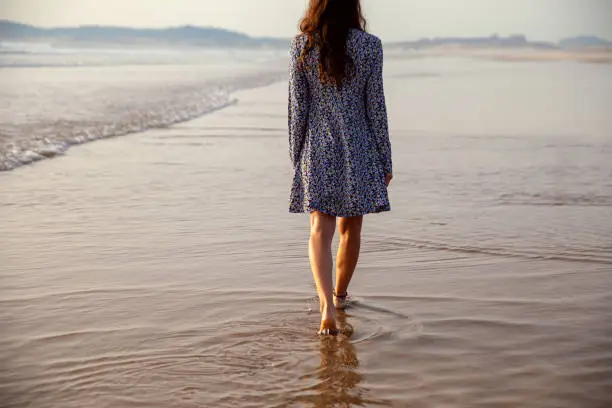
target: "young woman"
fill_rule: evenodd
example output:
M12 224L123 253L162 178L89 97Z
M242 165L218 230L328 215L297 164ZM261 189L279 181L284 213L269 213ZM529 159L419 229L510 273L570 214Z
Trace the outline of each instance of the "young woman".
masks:
M321 305L321 334L337 334L335 310L347 306L347 290L358 261L363 215L391 210L387 190L392 178L392 163L383 82L383 52L381 42L378 38L365 32L365 22L359 0L312 0L300 26L301 32L292 42L290 54L289 107L289 151L295 173L290 198L290 213L310 213L309 258ZM335 286L332 279L333 261L331 247L337 216L340 236L340 245L337 257Z

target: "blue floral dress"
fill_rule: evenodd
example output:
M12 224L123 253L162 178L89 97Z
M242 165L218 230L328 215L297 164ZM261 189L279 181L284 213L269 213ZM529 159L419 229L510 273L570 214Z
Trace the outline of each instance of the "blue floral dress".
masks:
M318 72L319 53L316 47L306 57L302 66L298 67L298 60L306 42L306 35L300 35L292 41L290 55L289 105L289 148L294 174L291 190L289 212L296 213L318 211L332 216L349 217L391 210L384 176L392 171L391 146L389 138L386 107L383 86L383 51L381 41L376 37L360 30L352 30L348 36L347 51L353 62L354 67L353 74L345 78L340 89L333 85L320 83Z

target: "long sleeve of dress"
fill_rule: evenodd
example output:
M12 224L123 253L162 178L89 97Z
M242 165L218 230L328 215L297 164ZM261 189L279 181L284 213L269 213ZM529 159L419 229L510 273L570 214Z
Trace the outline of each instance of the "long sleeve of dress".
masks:
M290 158L295 170L298 167L301 153L306 136L308 125L308 119L310 98L307 79L305 72L299 69L298 63L300 52L299 42L297 38L292 41L290 50L289 95L288 113L289 129L289 144Z
M385 174L392 173L392 159L391 146L388 128L388 121L386 105L383 82L383 49L381 41L377 41L376 46L373 51L372 70L366 86L366 104L367 114L371 130L373 133L376 146L383 169Z

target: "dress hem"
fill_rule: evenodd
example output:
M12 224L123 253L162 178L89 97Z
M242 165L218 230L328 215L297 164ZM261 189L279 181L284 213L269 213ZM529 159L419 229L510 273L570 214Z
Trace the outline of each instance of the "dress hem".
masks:
M370 214L379 214L385 212L390 212L391 210L390 206L387 206L362 212L354 213L346 213L332 212L312 207L308 207L300 209L296 209L290 208L288 213L297 214L309 214L315 211L317 211L327 215L336 217L345 218L353 217L362 216Z

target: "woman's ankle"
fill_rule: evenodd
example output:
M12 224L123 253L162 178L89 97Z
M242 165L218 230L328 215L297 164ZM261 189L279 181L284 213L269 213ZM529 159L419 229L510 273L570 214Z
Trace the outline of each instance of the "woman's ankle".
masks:
M347 296L348 295L348 291L345 289L344 291L340 291L335 289L333 293L334 298L343 298Z
M322 321L325 320L331 320L335 321L335 314L336 310L335 306L333 302L328 305L326 305L322 308L321 313L321 317Z

